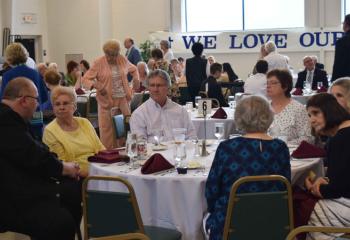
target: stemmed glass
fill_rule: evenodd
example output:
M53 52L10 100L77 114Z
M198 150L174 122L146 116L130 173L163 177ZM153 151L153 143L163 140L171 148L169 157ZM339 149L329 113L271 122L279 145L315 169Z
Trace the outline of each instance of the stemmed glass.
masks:
M195 105L198 110L199 101L201 98L201 96L195 96Z
M224 135L224 123L218 122L220 123L215 123L215 132L214 134L215 136L218 140L217 141L219 145L220 141Z
M129 169L134 169L135 167L135 162L137 158L138 154L137 149L137 141L136 134L130 133L128 133L127 138L127 150L126 148L127 153L128 157L129 155L130 161Z
M323 82L317 82L317 89L320 90L323 88Z
M305 93L308 94L312 93L311 92L311 83L307 81L305 81L304 84Z
M163 142L164 134L164 130L160 129L153 129L152 132L154 140L155 142L153 143L157 146L161 145L162 140Z
M228 103L231 109L234 109L235 107L235 96L229 96L228 99Z

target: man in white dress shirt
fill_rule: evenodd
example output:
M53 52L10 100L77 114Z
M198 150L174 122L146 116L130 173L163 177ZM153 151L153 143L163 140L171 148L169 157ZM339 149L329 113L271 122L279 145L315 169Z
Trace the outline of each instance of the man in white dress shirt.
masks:
M173 53L171 49L170 50L170 45L169 41L165 40L162 40L160 43L160 47L163 52L164 56L163 58L169 63L171 62L171 60L175 58Z
M196 132L188 113L185 108L169 99L167 96L168 90L172 84L169 76L164 70L157 69L150 73L147 79L147 84L150 94L150 98L133 112L130 121L131 132L136 134L139 137L147 139L148 142L155 142L154 136L161 134L163 138L162 141L170 141L174 139L172 130L175 128L186 128L186 139L191 139L196 138Z
M268 69L268 65L267 61L263 60L260 60L256 63L255 68L257 72L256 74L252 75L245 81L244 88L244 92L247 93L251 94L256 95L266 96L266 87L267 83L266 74Z
M268 55L264 57L264 61L265 59L268 63L268 71L270 71L274 69L289 69L287 57L283 55L277 53L276 46L274 42L272 41L268 41L265 45L265 51L266 51Z

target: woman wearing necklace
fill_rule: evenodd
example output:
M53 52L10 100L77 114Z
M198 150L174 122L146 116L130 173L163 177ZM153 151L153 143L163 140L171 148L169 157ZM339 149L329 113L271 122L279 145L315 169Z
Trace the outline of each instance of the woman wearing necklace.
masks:
M97 90L96 97L98 104L98 116L100 136L102 142L107 149L112 149L118 146L113 131L112 120L110 112L111 108L118 107L124 116L130 115L130 110L128 102L131 100L132 92L127 79L127 74L130 73L133 78L132 79L133 89L139 89L139 75L136 67L127 60L128 59L120 54L120 43L115 40L108 40L103 47L104 55L95 60L90 69L84 74L83 81L84 86L90 89L94 88Z
M53 111L56 117L44 130L43 141L49 147L51 151L57 154L59 159L68 162L73 161L79 164L81 171L81 177L87 177L89 170L88 157L93 155L101 150L105 149L98 137L92 125L87 119L73 116L74 112L76 109L76 96L73 88L69 87L55 87L51 94L51 99L53 107Z
M291 176L291 172L289 151L285 143L278 139L274 139L266 134L268 129L273 120L273 113L270 108L269 104L264 98L257 96L250 96L241 100L236 108L234 119L238 129L244 132L244 136L227 140L223 142L218 146L206 184L205 194L207 201L209 216L206 222L206 232L210 232L210 240L222 239L223 230L227 206L232 185L235 181L244 176L265 175L275 174L285 176L290 182ZM240 188L239 192L279 191L284 187L278 183L247 183Z
M294 144L300 144L304 140L312 143L311 129L308 120L307 113L304 106L291 98L290 92L292 89L292 77L288 70L276 69L267 73L267 95L271 100L271 106L274 113L274 120L269 130L269 135L276 137L286 137L286 142Z

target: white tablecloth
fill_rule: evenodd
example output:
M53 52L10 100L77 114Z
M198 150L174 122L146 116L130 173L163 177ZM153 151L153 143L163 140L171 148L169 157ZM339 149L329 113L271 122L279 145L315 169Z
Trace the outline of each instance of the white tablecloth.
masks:
M221 122L224 123L224 134L223 138L228 140L229 135L236 132L234 121L234 110L229 108L224 108L224 109L227 114L227 119L215 119L210 117L215 113L216 109L211 111L211 113L207 115L206 122L206 133L207 139L215 139L215 134L214 136L215 131L214 126L215 128L215 123ZM198 114L196 109L190 113L191 115L191 119L197 132L197 137L200 139L204 139L205 135L204 133L205 131L204 122L205 122L203 117L198 117Z
M175 172L166 173L155 175L142 175L139 169L130 171L128 165L118 166L118 164L107 165L94 163L90 165L90 175L120 176L126 179L131 183L135 190L143 221L145 225L153 225L171 228L175 228L182 232L184 240L199 240L204 239L202 234L201 227L203 216L207 208L204 192L207 175L213 159L215 150L217 146L213 145L208 148L210 155L204 158L197 159L207 167L204 173L199 170L190 170L187 175L180 175ZM321 159L317 159L292 160L292 182L294 183L302 181L302 177L312 170L319 176L323 175L323 165ZM100 181L91 182L90 188L104 190L125 190L114 183L110 184ZM173 150L171 145L169 149L159 153L171 162L173 158ZM192 156L194 150L191 146L192 143L188 143L190 149L187 153L187 156ZM192 160L194 157L188 157L187 160Z
M293 99L299 102L304 105L306 105L307 101L314 95L316 94L305 94L303 95L292 95L292 99Z

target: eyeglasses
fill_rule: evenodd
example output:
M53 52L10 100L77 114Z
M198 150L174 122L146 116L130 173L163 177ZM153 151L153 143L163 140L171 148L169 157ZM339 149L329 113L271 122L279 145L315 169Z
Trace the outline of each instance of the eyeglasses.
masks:
M149 84L149 87L152 88L158 88L165 87L168 85L164 84Z
M39 97L38 97L27 95L23 96L18 96L21 97L26 97L34 99L38 102L40 101Z
M55 102L53 105L53 107L61 107L59 106L68 107L66 106L71 105L74 103L72 102Z

